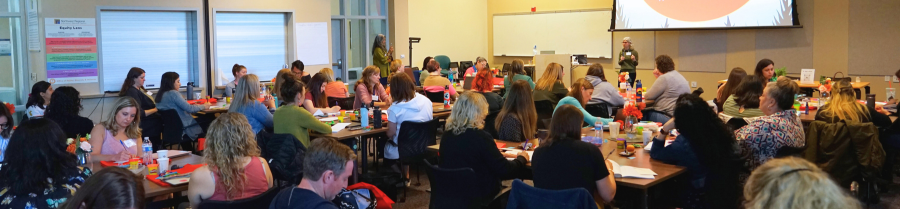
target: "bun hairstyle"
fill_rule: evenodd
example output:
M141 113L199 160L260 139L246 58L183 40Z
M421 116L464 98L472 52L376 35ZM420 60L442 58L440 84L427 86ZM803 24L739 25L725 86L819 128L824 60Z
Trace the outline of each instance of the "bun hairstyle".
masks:
M240 72L241 69L246 69L246 67L242 65L238 64L234 64L232 68L232 72L235 77L237 73Z
M291 73L285 73L281 75L284 82L279 89L281 98L287 103L294 102L298 94L304 92L304 84L299 80L298 80L296 76Z

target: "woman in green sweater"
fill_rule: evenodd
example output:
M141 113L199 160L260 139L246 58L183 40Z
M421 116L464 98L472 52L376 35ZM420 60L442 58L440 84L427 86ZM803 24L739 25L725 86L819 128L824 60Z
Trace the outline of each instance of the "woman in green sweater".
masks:
M524 62L519 59L514 59L510 65L510 70L506 78L504 78L504 88L511 88L512 84L519 80L523 80L527 82L530 86L531 90L533 91L535 87L535 83L534 83L532 78L526 75L524 69ZM504 100L508 94L508 90L507 93L504 93Z
M380 69L381 78L380 82L383 86L387 86L387 79L390 75L390 71L389 66L393 59L392 55L394 50L392 46L387 50L385 36L382 34L377 35L373 44L372 52L373 54L373 64Z
M605 124L612 121L612 119L602 119L598 117L593 116L582 107L591 99L591 95L593 94L594 89L592 84L583 78L574 81L572 87L568 93L566 97L562 98L554 109L554 113L558 109L564 105L568 104L573 106L577 108L581 111L584 116L584 122L590 125L594 125L596 121L600 121Z
M323 133L331 133L331 127L321 122L305 109L299 106L304 100L305 91L303 83L296 78L293 74L282 74L284 81L280 88L280 97L287 103L276 110L273 117L274 125L274 132L277 134L293 134L304 146L309 147L310 139L308 129Z

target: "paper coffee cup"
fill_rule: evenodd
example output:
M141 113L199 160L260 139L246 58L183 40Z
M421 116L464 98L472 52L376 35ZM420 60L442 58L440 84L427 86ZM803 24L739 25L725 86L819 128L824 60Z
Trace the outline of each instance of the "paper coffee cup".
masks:
M620 124L617 122L610 122L609 125L610 137L614 139L618 138L619 134Z
M168 158L168 150L158 150L157 153L157 158Z
M156 160L159 165L159 173L161 174L166 172L169 168L169 158L160 158Z

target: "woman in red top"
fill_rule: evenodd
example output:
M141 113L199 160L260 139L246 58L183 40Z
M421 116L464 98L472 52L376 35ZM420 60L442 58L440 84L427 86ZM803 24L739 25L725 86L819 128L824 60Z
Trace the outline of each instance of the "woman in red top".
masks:
M205 165L197 169L192 173L188 190L188 196L192 208L197 208L201 201L205 200L228 201L243 199L253 197L263 193L272 187L273 183L271 172L266 161L260 157L260 150L255 140L255 135L245 116L239 113L224 113L211 123L207 136L206 149L203 157Z
M323 113L335 113L340 111L340 107L336 104L333 104L334 106L328 107L332 104L327 104L326 87L328 80L327 76L321 73L317 73L312 77L307 85L307 89L310 90L306 92L302 106L311 113L316 114L319 110Z

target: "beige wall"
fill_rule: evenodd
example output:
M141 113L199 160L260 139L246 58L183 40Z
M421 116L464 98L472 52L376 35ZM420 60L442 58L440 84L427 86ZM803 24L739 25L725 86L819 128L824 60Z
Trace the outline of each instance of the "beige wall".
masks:
M409 4L409 30L409 36L422 38L421 42L413 45L414 59L412 65L421 67L426 56L446 55L453 61L473 61L479 56L488 57L488 16L484 15L487 11L487 0L455 0L451 1L441 0L411 0ZM446 12L451 10L464 12Z
M410 65L409 54L409 37L412 37L409 34L410 27L409 0L389 0L389 8L391 8L389 12L389 19L390 23L389 26L390 36L389 38L395 47L395 59L401 59L404 65ZM414 44L414 48L415 56L424 58L419 50L418 51L419 44Z

